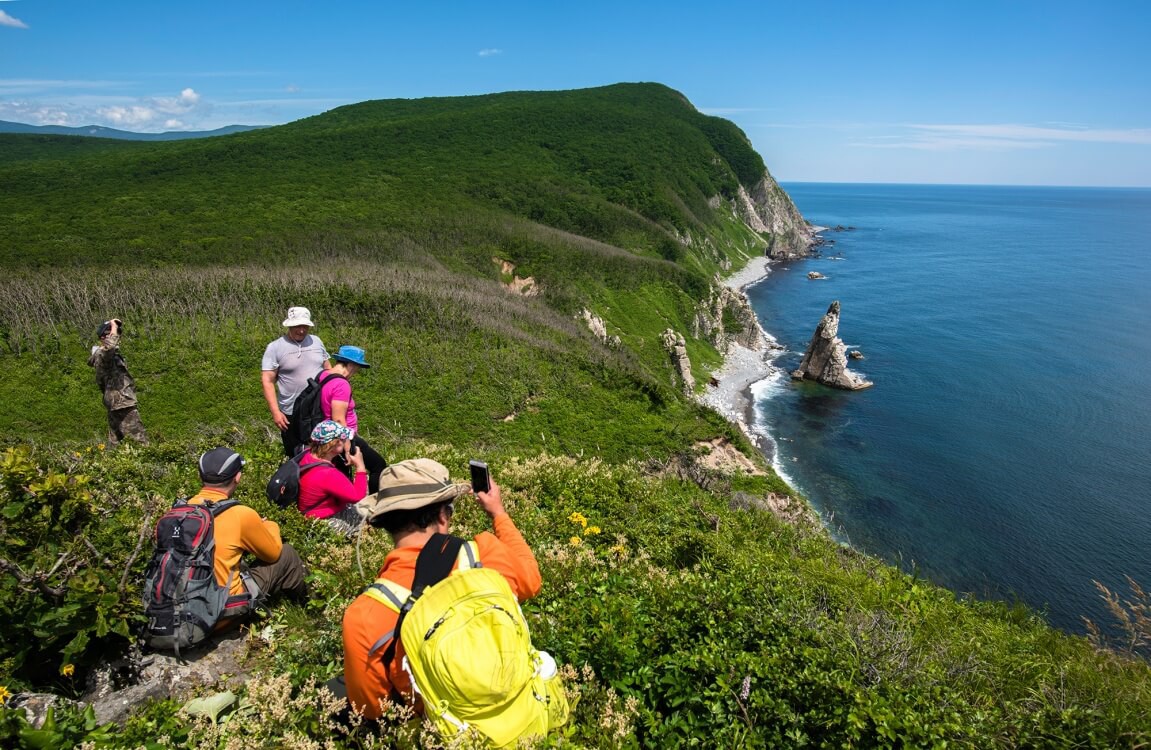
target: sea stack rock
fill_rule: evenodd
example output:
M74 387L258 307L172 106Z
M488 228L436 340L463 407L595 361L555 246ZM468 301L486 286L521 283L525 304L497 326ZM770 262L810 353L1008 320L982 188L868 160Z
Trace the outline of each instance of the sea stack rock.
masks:
M847 363L846 346L837 336L840 313L840 304L837 299L830 306L818 325L808 346L799 368L792 373L792 378L812 380L831 387L852 390L858 390L873 386L871 382L865 380L859 375L848 370Z

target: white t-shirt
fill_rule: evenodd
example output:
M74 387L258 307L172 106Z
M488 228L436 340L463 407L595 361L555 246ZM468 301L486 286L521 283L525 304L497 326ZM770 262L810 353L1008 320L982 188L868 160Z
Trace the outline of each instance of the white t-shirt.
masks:
M307 379L314 376L321 371L329 357L322 341L316 336L309 334L299 343L291 340L286 334L268 344L263 356L261 370L266 371L275 371L279 408L286 415L291 415L295 399L307 384Z

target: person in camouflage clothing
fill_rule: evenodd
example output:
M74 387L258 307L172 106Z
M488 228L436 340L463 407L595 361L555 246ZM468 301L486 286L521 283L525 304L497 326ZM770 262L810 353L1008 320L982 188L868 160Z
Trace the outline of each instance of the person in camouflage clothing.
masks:
M115 319L103 322L97 332L100 344L93 347L87 364L95 368L96 382L103 392L103 401L108 413L109 431L107 440L109 444L114 445L124 438L129 437L141 443L147 443L147 437L138 412L134 380L128 371L119 347L122 324L120 320Z

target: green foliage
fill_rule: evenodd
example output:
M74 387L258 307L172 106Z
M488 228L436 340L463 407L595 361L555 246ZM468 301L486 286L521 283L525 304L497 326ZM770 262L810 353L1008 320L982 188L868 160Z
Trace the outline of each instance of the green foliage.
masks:
M993 604L959 601L953 594L837 545L818 529L787 526L766 511L730 509L727 490L704 490L692 483L651 475L638 464L548 456L506 460L489 457L508 507L537 555L545 583L544 594L524 605L536 644L557 656L574 707L572 723L546 743L550 746L611 747L721 746L1114 747L1150 742L1151 671L1145 662L1094 650L1086 641L1056 633L1036 616ZM268 504L261 485L279 461L275 443L236 432L206 436L200 444L41 456L67 469L58 485L88 475L87 491L95 498L117 494L138 514L146 508L142 497L178 494L195 485L194 460L200 449L225 437L249 459L238 498L275 520L311 566L312 599L306 606L282 604L252 628L248 688L213 722L185 714L174 701L146 706L112 735L71 709L57 711L53 733L110 747L210 747L333 740L338 747L373 747L382 740L361 728L338 728L330 718L331 699L315 686L341 670L340 620L343 610L382 562L390 547L385 534L370 532L355 546L325 527ZM472 450L401 441L392 457L431 456L462 478ZM20 485L54 473L24 453L4 475ZM470 535L489 527L477 504L458 506L455 533ZM436 739L416 722L389 738L399 747L436 746ZM15 711L4 713L0 738L11 744L26 730ZM133 585L121 590L122 607L137 607L139 571L133 566ZM775 480L743 481L766 492ZM77 663L101 652L93 641Z
M304 747L438 747L438 740L413 721L380 733L331 722L332 698L316 686L341 671L341 614L390 551L387 535L368 531L354 546L327 527L267 503L262 487L282 457L258 386L258 359L289 304L310 306L329 351L346 342L364 347L373 366L353 380L362 433L391 460L431 456L463 478L468 458L486 458L543 570L544 592L524 606L536 643L558 657L574 709L571 724L541 744L553 747L1119 747L1151 744L1151 673L1136 655L1146 644L1146 596L1136 585L1130 601L1106 592L1129 637L1120 654L1056 632L1027 610L969 601L843 547L816 528L790 526L734 495L789 494L780 477L707 470L697 463L697 442L724 437L750 456L756 453L738 430L679 394L658 335L670 327L687 335L717 271L763 253L765 243L714 201L759 182L764 166L735 125L697 113L677 92L650 83L580 91L364 103L281 127L201 141L143 143L0 135L0 266L0 379L9 408L0 417L0 697L28 686L76 695L91 665L125 648L140 617L139 589L155 519L174 499L196 491L195 457L213 445L230 445L249 460L236 497L271 519L310 565L311 602L279 605L249 630L248 686L220 704L209 718L172 699L140 707L122 728L97 727L92 713L61 706L47 726L32 730L17 711L0 708L0 743L7 747ZM152 444L103 450L104 414L86 359L95 323L113 314L127 322L123 346ZM454 531L472 535L489 527L478 505L462 502ZM688 349L699 375L721 358L709 341L689 336ZM603 318L618 347L596 342L576 316L586 309ZM501 286L529 277L535 297Z
M435 236L426 250L451 266L459 262L461 248L473 244L486 225L509 216L620 247L641 256L678 260L684 253L679 234L707 231L723 217L707 203L715 196L733 197L740 182L751 187L765 174L762 160L734 124L696 112L678 93L654 84L630 84L578 91L517 93L462 98L366 102L282 126L209 139L148 143L14 134L0 135L0 207L9 241L0 247L0 263L11 266L107 263L158 264L272 260L311 255L319 234L341 236L387 231L413 237Z
M33 727L28 721L23 710L11 709L0 704L0 740L4 741L3 746L12 750L67 750L87 741L98 747L109 746L119 734L118 729L113 723L98 725L92 706L81 708L73 704L66 704L60 707L53 706L47 710L44 722L38 727Z
M88 477L83 474L70 474L38 468L26 450L7 449L0 458L0 569L0 617L4 622L4 636L0 650L0 659L16 677L35 683L54 681L66 692L73 692L77 671L92 663L102 651L125 643L129 637L129 623L139 619L137 608L124 594L127 584L119 567L111 567L107 555L127 551L124 543L113 539L100 550L104 535L97 533L101 515L88 488Z

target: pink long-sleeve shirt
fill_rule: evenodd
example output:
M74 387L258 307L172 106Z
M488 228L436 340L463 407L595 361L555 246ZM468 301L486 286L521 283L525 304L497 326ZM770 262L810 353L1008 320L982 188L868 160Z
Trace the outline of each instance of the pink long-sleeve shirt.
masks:
M330 464L309 470L301 476L298 509L307 517L321 519L330 517L338 513L348 505L358 503L367 493L367 474L363 472L356 472L354 481L349 481L344 473ZM320 462L308 451L301 460L301 467Z

